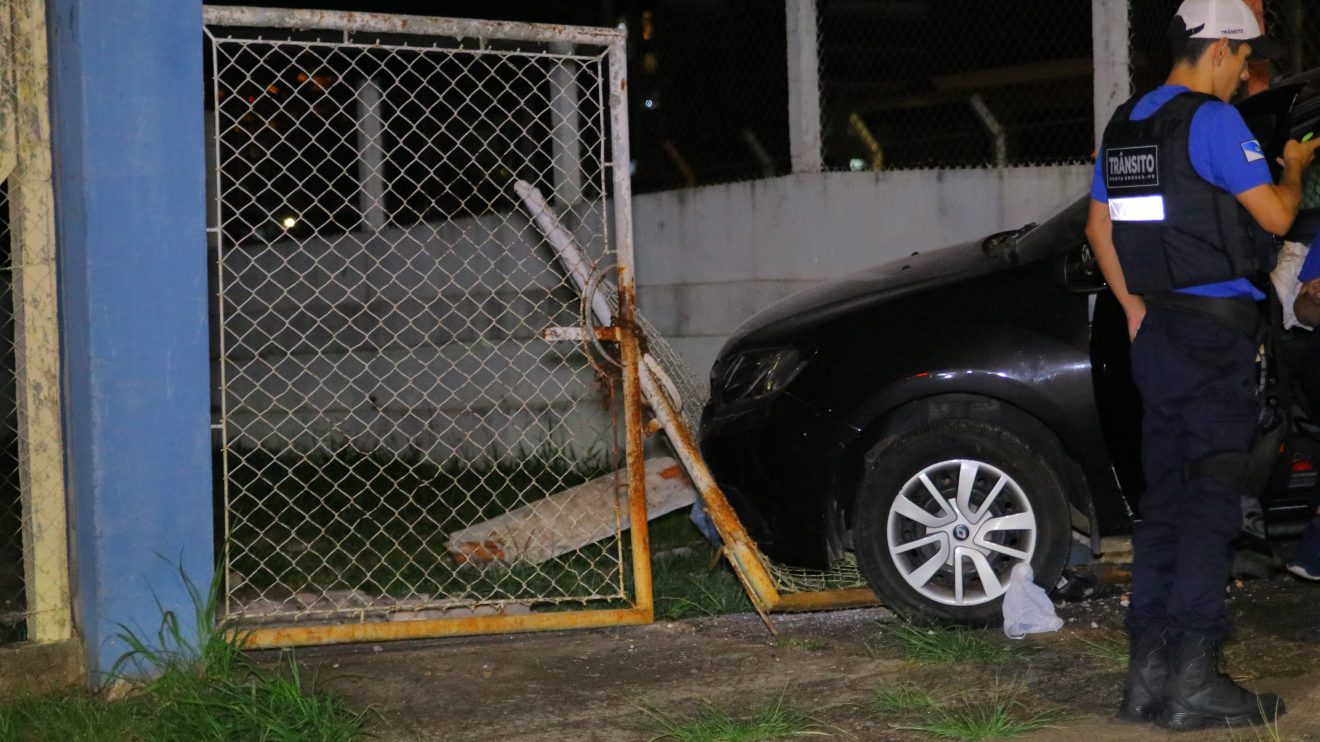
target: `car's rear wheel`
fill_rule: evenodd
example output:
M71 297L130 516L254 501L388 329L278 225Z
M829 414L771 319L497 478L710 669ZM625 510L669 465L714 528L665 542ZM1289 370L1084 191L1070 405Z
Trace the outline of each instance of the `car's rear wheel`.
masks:
M853 542L863 574L882 601L902 616L976 625L998 624L1002 619L1001 604L1013 565L1029 561L1040 584L1052 585L1064 565L1069 545L1069 511L1063 488L1064 477L1048 456L1005 427L979 420L939 420L885 439L868 458L868 469L854 507Z

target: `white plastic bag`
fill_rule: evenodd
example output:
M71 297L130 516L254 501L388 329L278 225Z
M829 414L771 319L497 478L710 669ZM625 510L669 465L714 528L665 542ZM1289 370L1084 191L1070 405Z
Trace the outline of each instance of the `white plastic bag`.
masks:
M1031 633L1043 633L1056 631L1063 626L1064 621L1057 616L1052 602L1042 588L1033 582L1034 575L1030 564L1024 562L1016 565L1011 570L1009 586L1004 595L1002 607L1004 621L1003 630L1006 636L1012 639L1021 639Z

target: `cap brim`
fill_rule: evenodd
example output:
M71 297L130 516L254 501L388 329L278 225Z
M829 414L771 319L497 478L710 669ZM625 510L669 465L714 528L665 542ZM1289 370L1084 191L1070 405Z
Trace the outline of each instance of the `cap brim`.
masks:
M1287 48L1277 40L1264 35L1248 42L1251 46L1252 52L1249 59L1253 61L1276 60L1284 59L1287 55Z

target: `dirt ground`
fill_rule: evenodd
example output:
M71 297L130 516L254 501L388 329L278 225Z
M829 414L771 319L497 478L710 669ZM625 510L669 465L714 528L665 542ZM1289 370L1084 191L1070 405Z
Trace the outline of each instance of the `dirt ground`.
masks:
M906 660L885 633L899 624L891 614L880 608L774 617L781 635L773 638L756 615L742 614L605 630L469 638L298 650L298 662L316 673L317 684L340 695L356 708L371 706L379 715L373 730L387 740L648 740L661 733L645 708L673 716L689 715L709 704L737 716L784 697L788 705L815 718L835 739L922 740L926 734L894 729L913 718L876 711L876 688L905 681L945 694L1002 684L1022 683L1022 699L1034 709L1061 707L1067 716L1058 726L1021 737L1030 740L1166 740L1172 735L1156 728L1123 724L1110 718L1122 691L1123 667L1095 649L1116 642L1124 610L1117 595L1059 606L1067 625L1060 632L1013 643L991 631L996 640L1025 647L1021 656L1002 664L921 664ZM1320 740L1320 588L1282 575L1247 583L1230 598L1239 634L1228 650L1230 672L1250 686L1282 693L1289 707L1277 730L1283 740ZM1175 735L1184 740L1271 739L1265 733L1248 729Z

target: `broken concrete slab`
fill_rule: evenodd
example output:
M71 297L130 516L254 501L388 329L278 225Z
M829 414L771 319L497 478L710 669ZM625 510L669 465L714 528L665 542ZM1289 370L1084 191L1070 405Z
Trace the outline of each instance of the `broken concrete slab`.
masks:
M459 564L524 563L537 564L612 536L631 527L628 517L627 472L622 470L552 495L489 520L452 533L446 544L449 555ZM646 461L647 518L652 519L694 503L696 492L680 465L672 458L664 457Z

